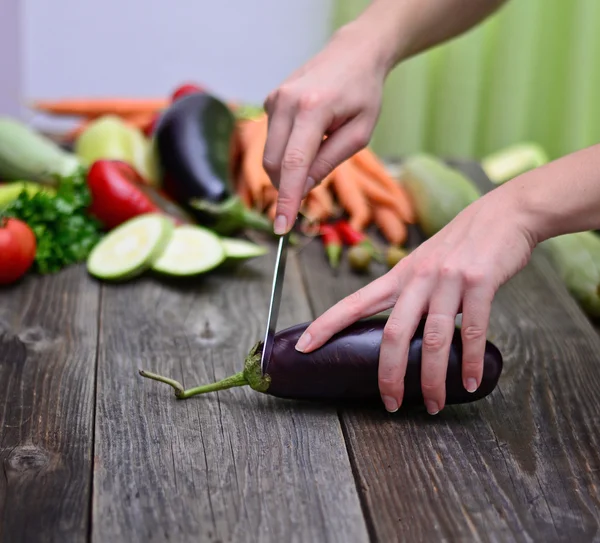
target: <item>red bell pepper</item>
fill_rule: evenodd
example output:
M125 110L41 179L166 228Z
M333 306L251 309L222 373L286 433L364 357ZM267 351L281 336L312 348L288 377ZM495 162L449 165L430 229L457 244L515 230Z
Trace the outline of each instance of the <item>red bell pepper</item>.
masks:
M176 224L189 223L193 222L188 215L159 191L146 182L130 164L117 160L106 160L102 159L93 163L88 172L88 185L90 190L92 202L89 209L90 214L97 218L106 229L111 229L137 216L148 213L163 213L172 217Z
M338 268L342 250L342 241L334 226L330 224L321 224L319 233L322 237L324 245L330 265L334 269Z

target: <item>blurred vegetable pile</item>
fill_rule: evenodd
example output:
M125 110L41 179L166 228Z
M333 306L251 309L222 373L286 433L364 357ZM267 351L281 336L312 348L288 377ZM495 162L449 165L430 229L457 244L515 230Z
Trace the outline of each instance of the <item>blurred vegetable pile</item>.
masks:
M195 276L217 268L224 262L259 257L267 252L266 246L243 238L253 230L271 236L277 195L261 162L267 134L267 118L261 107L227 103L197 84L186 83L164 99L74 99L33 102L33 109L48 114L81 118L77 128L65 136L62 146L14 119L0 119L0 237L0 282L14 282L29 269L42 273L53 272L71 264L86 261L90 274L105 280L126 280L148 271L175 277ZM373 259L392 267L409 252L407 242L411 228L430 238L481 194L467 176L434 156L423 154L406 157L397 176L367 147L341 164L303 200L296 234L318 238L323 246L323 255L334 270L345 257L353 271L366 271ZM572 294L590 316L600 316L600 239L593 231L554 238L541 244ZM526 142L497 152L482 160L483 169L496 185L548 161L543 149Z

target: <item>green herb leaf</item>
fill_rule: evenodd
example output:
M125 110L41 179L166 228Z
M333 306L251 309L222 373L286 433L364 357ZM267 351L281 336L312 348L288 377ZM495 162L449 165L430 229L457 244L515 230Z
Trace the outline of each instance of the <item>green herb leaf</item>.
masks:
M39 273L45 274L56 272L68 266L85 260L94 246L102 238L101 223L86 213L92 200L87 186L85 170L81 169L72 176L59 178L56 194L52 195L42 192L31 195L24 191L3 211L3 215L24 221L34 232L37 242L37 248L34 269Z

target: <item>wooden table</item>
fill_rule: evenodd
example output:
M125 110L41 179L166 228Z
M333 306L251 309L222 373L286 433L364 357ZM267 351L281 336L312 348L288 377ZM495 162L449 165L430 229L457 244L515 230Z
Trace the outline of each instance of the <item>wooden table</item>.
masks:
M489 335L505 355L505 369L495 393L474 405L449 407L433 418L422 412L387 414L383 408L339 408L272 399L244 387L178 402L166 386L140 378L139 366L173 376L188 385L218 379L239 370L249 348L262 336L269 295L274 253L223 274L215 274L181 285L146 277L126 285L99 285L79 265L52 277L31 277L18 286L0 292L0 541L7 543L69 542L243 542L542 541L597 542L600 517L600 339L538 250L528 267L500 290L494 302ZM344 270L337 278L329 271L318 242L289 255L280 327L309 320L374 277L357 277ZM482 178L478 167L464 166L472 176Z

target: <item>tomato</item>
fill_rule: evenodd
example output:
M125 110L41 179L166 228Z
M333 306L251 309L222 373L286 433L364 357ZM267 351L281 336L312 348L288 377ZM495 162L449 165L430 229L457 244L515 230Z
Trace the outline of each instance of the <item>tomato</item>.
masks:
M171 101L173 102L182 97L191 94L205 91L205 88L196 84L192 83L187 83L182 85L175 89L171 96Z
M0 284L7 284L15 282L19 279L27 272L34 262L37 247L35 235L26 223L14 218L9 218L5 219L0 219Z

